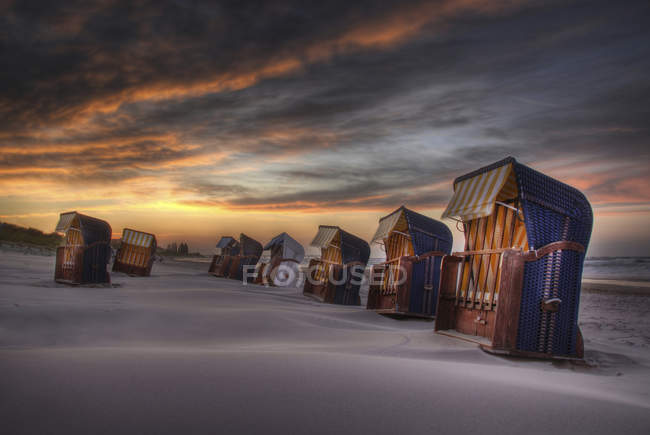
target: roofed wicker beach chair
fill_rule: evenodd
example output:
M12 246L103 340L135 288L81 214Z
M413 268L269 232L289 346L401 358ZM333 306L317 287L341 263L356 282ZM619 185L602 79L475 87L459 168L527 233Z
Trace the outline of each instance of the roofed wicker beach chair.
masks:
M258 262L263 250L261 243L241 233L239 243L239 253L235 256L231 260L227 277L236 280L242 280L244 268L248 268L250 265L253 269ZM251 278L250 279L252 282L252 274L250 274Z
M299 265L303 261L305 253L303 246L285 232L283 232L275 237L264 246L264 250L256 266L256 271L255 283L260 284L289 287L294 285L298 282L299 274Z
M378 228L370 243L382 243L386 254L386 261L373 266L371 271L367 307L383 314L432 318L436 311L442 258L451 252L453 241L451 232L445 224L403 207L380 219Z
M234 238L230 236L223 236L216 245L215 252L208 272L218 277L223 277L227 275L230 269L230 264L233 257L239 254L239 242Z
M110 275L107 268L112 252L110 246L112 231L110 226L107 222L75 212L67 212L61 214L55 231L65 235L63 245L58 247L56 253L55 278L57 282L69 284L93 284L110 283Z
M454 194L443 216L458 220L465 234L465 250L447 257L443 260L441 285L435 327L436 332L476 341L487 352L524 356L550 358L583 358L583 341L578 325L578 311L583 263L592 228L592 210L585 196L577 190L530 168L510 157L457 178L454 182Z
M347 232L336 226L328 226L320 225L317 234L310 245L321 249L321 256L317 259L311 259L309 265L303 289L303 294L313 297L323 302L345 305L360 305L359 291L370 252L369 245L363 240Z
M115 272L122 272L134 276L150 276L154 260L154 256L157 246L156 237L152 234L125 228L122 232L121 242L116 254L112 270Z

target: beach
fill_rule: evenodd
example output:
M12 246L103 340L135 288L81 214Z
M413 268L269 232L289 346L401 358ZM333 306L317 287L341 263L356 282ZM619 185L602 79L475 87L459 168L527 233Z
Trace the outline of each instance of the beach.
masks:
M70 287L53 282L54 257L4 249L0 255L0 418L6 434L83 433L458 433L648 433L650 427L650 289L640 281L585 279L580 306L580 326L585 339L585 364L498 357L483 352L474 344L434 334L432 321L391 319L364 309L366 293L362 294L362 307L326 305L304 297L298 288L268 288L209 276L206 262L166 260L155 264L150 278L140 278L114 273L111 287Z

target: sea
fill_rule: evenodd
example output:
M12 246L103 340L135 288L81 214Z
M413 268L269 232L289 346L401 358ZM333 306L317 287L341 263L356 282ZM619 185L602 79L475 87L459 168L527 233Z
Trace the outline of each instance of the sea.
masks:
M589 279L627 281L646 281L650 282L650 257L589 257L585 260L583 272L583 278ZM381 258L370 258L368 264L370 266L385 261Z
M589 279L603 279L614 280L637 281L650 281L650 257L588 257L585 261L583 272L583 277Z

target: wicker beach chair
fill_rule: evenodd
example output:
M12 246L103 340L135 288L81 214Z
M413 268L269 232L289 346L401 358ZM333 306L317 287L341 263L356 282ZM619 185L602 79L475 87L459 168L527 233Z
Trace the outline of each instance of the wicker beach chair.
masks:
M363 240L347 232L336 226L328 226L320 225L317 234L310 245L319 248L321 252L321 257L310 261L303 289L303 294L324 302L343 305L360 305L359 289L361 285L364 272L370 253L369 245Z
M209 268L209 272L215 276L220 277L225 277L229 273L231 260L235 256L239 254L239 242L234 238L230 236L223 236L219 241L216 246L214 255Z
M378 228L370 243L383 243L387 261L373 266L371 271L367 307L383 314L431 318L435 315L437 303L442 257L450 253L453 241L451 231L442 223L403 207L380 219Z
M239 247L240 247L238 255L231 257L228 273L225 276L232 279L238 280L242 280L244 268L256 265L262 253L263 249L262 245L257 241L242 233L240 234ZM252 275L250 279L252 282Z
M299 264L303 261L305 253L303 246L284 232L274 238L264 246L264 250L256 266L255 275L255 283L259 284L272 285L292 286L297 283L299 276Z
M110 225L105 221L74 212L67 212L61 214L55 231L65 235L63 245L58 247L56 252L55 275L55 281L68 284L103 284L110 283L110 273L106 270L112 254L110 243L112 232Z
M112 270L115 272L122 272L134 276L150 276L157 244L155 235L126 228L122 232L120 247L118 248Z
M442 216L457 219L465 234L465 250L444 258L435 330L440 333L477 341L484 350L495 353L548 358L583 358L583 344L578 325L578 311L583 263L592 228L592 210L585 196L577 190L530 168L510 157L457 178L454 182L454 195Z

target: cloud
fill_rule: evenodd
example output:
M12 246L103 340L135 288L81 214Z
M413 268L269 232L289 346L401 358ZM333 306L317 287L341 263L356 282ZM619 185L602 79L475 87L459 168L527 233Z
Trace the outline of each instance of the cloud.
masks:
M389 48L415 38L429 26L439 27L463 13L492 15L513 9L520 2L512 1L445 0L432 2L390 2L381 9L363 2L334 4L310 10L300 3L279 3L258 5L253 12L245 6L228 8L208 3L189 8L176 2L143 2L136 7L117 1L100 2L93 6L44 3L30 6L18 2L8 9L0 23L5 28L3 40L12 56L3 66L2 78L12 90L3 94L0 107L7 128L17 121L29 128L41 125L78 123L97 113L110 113L127 103L199 97L203 95L245 89L267 79L297 73L310 64L326 62L336 56L353 54L361 50ZM327 15L341 14L331 21L318 20L320 13Z
M263 2L259 5L163 2L143 2L135 8L122 1L41 3L15 2L0 13L0 40L5 52L0 70L0 185L6 196L23 194L48 199L54 190L63 198L111 198L113 207L152 206L162 202L207 209L314 213L326 211L383 211L402 205L424 209L445 207L454 177L510 155L583 190L597 208L649 203L647 166L650 160L647 123L650 92L645 73L650 68L649 37L641 25L642 2L553 3L502 1L443 0L439 1L375 2Z

